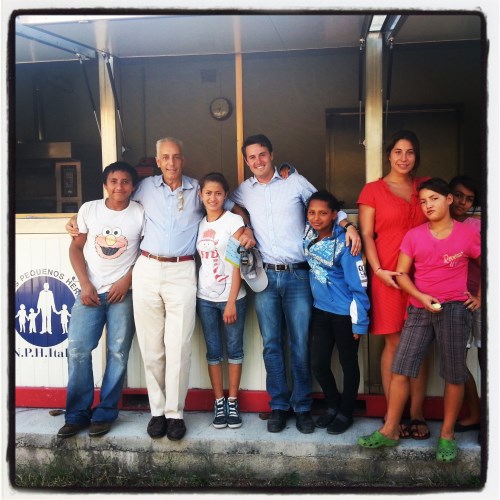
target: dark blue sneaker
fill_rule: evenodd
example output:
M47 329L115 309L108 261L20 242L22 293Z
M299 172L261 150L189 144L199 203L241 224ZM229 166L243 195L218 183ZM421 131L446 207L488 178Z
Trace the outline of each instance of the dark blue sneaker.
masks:
M212 424L214 428L218 429L225 428L227 425L226 406L226 402L224 397L215 400L214 405L214 418Z
M242 420L239 414L238 401L235 397L227 399L227 404L226 408L227 412L227 424L229 428L239 428L242 424Z

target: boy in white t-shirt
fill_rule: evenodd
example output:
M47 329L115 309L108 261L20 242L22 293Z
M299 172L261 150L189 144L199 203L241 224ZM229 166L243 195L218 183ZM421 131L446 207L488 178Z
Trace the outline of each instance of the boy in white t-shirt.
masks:
M448 462L455 461L457 454L457 446L454 436L454 427L463 401L464 385L468 377L466 362L467 344L473 312L481 306L481 288L474 296L467 288L467 277L469 260L474 260L480 267L480 237L477 231L451 217L450 209L453 199L448 183L440 179L434 178L423 182L418 189L422 210L428 219L427 223L412 229L406 234L401 244L396 279L400 288L409 294L408 316L405 323L392 367L393 374L390 386L387 415L383 427L378 431L358 439L358 445L367 448L377 448L383 446L396 446L399 442L399 424L409 393L409 377L417 377L422 362L433 339L437 341L440 358L440 374L445 381L444 402L444 419L441 428L436 457L438 461ZM415 270L413 280L409 274L414 264Z
M79 211L77 220L80 234L72 240L69 251L71 263L80 283L81 290L71 311L68 338L68 380L65 424L58 432L58 437L67 438L90 426L89 433L91 437L101 436L107 433L118 416L118 403L121 396L129 352L135 329L133 314L131 287L132 269L137 258L144 227L144 211L140 203L129 200L139 179L134 168L125 162L115 162L105 168L102 175L104 187L108 194L107 198L84 203ZM93 410L94 384L92 365L92 352L98 344L105 325L107 333L106 344L106 366L101 386L99 403Z

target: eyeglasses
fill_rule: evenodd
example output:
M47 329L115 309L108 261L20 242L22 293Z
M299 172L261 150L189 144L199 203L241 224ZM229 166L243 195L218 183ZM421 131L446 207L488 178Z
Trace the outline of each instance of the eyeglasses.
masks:
M184 202L183 190L182 188L178 191L177 196L177 208L179 212L183 212Z
M452 194L461 201L465 201L465 202L473 204L474 202L474 196L468 196L463 193L459 191L457 191Z

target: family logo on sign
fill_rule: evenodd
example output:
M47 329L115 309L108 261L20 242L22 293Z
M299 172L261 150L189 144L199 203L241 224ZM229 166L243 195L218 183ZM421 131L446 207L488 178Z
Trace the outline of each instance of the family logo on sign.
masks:
M70 310L75 300L76 292L74 277L68 284L60 279L42 275L27 279L16 289L15 300L16 312L15 316L16 332L25 340L31 344L41 347L49 347L57 345L67 339L68 328L71 316Z

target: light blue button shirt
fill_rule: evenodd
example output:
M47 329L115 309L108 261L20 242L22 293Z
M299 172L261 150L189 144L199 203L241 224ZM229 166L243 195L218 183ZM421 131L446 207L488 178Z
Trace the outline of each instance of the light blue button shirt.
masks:
M244 208L249 212L251 225L257 242L257 247L261 253L264 262L272 264L291 264L305 261L302 243L306 218L305 209L308 198L317 190L306 178L296 172L285 179L281 178L275 169L274 175L270 182L266 184L259 183L254 176L245 181L230 195L230 199ZM339 212L338 221L345 219L347 215L343 212Z
M173 191L163 180L162 175L144 178L139 184L132 197L144 207L146 220L143 239L140 246L141 250L145 250L155 255L167 257L176 257L195 254L198 227L204 213L204 209L199 196L199 185L197 180L186 176L182 176L182 186ZM183 199L181 211L180 207L180 194L181 190Z

